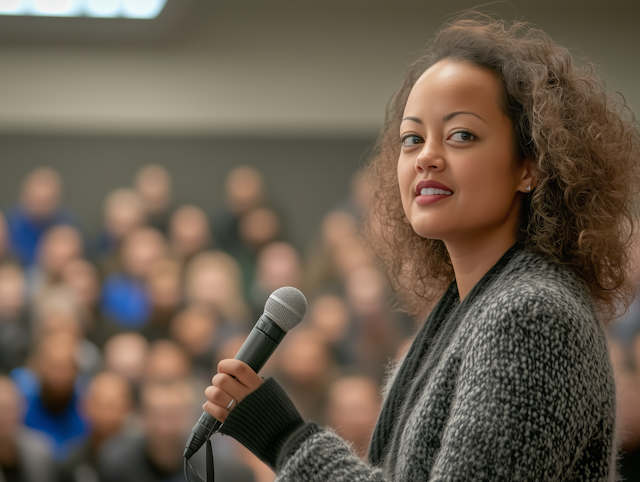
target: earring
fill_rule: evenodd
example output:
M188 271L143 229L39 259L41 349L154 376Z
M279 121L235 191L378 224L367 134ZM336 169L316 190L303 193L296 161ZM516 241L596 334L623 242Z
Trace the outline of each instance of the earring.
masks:
M531 185L527 186L526 190L529 191L531 190L531 186L529 186Z

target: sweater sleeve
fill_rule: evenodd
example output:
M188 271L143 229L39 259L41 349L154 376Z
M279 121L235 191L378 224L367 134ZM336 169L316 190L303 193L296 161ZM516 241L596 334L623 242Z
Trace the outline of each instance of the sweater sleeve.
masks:
M461 361L459 378L446 428L430 476L430 480L494 481L499 480L604 480L609 478L611 468L601 454L612 451L611 443L613 439L611 421L615 416L614 389L604 334L597 319L578 319L570 298L547 293L547 297L531 296L521 292L518 304L508 309L497 299L479 325L470 338L469 346Z
M357 482L383 482L380 471L372 468L353 455L348 446L341 438L329 431L320 429L313 423L305 424L289 398L279 385L271 377L241 402L230 414L220 430L221 433L232 436L278 473L278 481L298 481L302 480L310 482L332 481Z

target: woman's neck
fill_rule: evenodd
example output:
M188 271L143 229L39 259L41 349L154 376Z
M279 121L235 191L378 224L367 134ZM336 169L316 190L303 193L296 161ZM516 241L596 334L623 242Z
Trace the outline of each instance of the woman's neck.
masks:
M484 236L480 235L469 236L462 240L450 242L444 241L450 256L460 298L462 302L473 288L482 278L516 242L512 230L505 233L493 233Z

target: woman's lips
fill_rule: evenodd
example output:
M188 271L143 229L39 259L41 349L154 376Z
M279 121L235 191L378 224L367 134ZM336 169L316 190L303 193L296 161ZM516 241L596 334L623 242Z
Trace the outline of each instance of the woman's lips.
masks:
M416 203L420 205L427 205L447 198L453 195L453 191L445 185L433 180L422 180L416 186Z

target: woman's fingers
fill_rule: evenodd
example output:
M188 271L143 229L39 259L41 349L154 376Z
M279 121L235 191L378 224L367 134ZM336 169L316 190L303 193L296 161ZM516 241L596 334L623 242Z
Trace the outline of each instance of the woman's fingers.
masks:
M205 390L205 395L208 400L203 406L204 410L218 420L224 422L230 411L250 393L261 385L263 381L249 366L238 360L222 360L218 367L219 373L212 378L212 385Z
M230 410L235 403L236 405L235 401L232 404L232 400L235 400L231 395L225 392L219 388L214 386L210 386L205 390L205 394L206 398L215 404L226 409L226 410Z
M224 373L232 376L251 391L257 389L263 382L262 378L257 375L249 366L240 360L232 359L224 359L218 365L218 373Z

